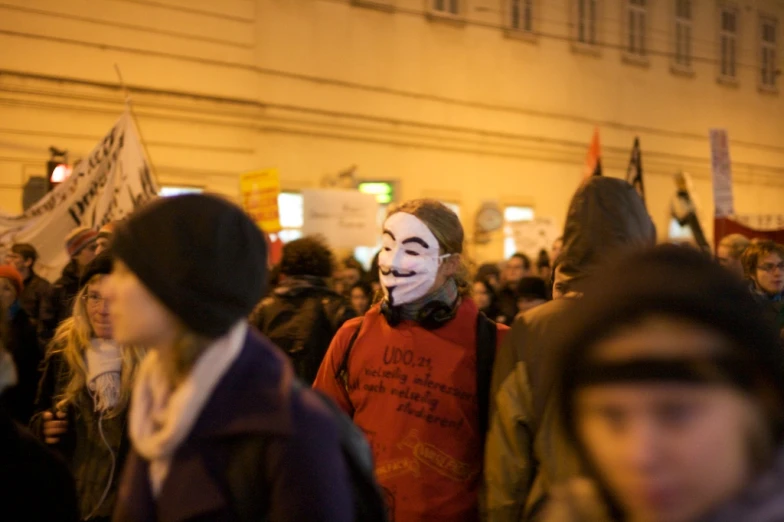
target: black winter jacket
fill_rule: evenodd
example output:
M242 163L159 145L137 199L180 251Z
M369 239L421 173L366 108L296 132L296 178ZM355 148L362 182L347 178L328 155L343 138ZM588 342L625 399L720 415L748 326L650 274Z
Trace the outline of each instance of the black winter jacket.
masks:
M330 289L323 279L306 276L288 277L272 294L261 302L251 316L250 322L288 354L299 377L308 384L312 383L334 335L344 322L356 316L355 312L346 298Z

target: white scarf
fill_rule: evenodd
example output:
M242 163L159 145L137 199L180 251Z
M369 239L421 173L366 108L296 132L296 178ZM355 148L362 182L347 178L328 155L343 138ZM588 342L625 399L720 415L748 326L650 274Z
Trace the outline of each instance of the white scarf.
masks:
M111 340L99 339L91 339L91 345L85 352L85 360L87 368L87 380L88 388L92 392L95 411L105 412L114 408L119 401L121 386L122 355L119 346Z
M214 341L200 357L185 380L175 390L171 389L161 367L158 350L150 350L141 364L133 393L129 416L129 435L135 449L143 458L149 461L149 476L153 494L157 498L168 474L171 461L176 451L190 433L200 414L217 385L241 352L247 332L247 325L244 320L232 327L227 335Z

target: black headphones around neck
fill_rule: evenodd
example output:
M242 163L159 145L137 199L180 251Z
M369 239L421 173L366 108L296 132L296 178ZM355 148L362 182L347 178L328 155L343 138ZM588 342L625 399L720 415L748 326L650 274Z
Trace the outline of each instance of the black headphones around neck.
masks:
M417 316L415 320L419 325L428 330L434 330L442 327L452 320L456 315L460 300L459 298L455 300L454 304L450 305L442 301L432 301L426 304L417 312ZM400 306L391 306L387 300L384 300L381 305L381 312L390 326L395 327L402 321L402 311Z

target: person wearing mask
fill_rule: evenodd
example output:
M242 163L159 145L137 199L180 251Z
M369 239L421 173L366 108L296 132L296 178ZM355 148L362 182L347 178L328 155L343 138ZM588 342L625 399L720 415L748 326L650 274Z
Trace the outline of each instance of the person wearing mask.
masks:
M498 323L505 324L507 321L506 317L502 316L497 306L497 298L491 283L483 279L479 279L474 281L471 295L479 311L485 314L490 319Z
M389 213L384 223L379 263L384 299L361 318L351 320L336 334L313 385L334 400L366 434L373 449L377 478L386 495L391 522L475 522L479 515L478 505L490 370L497 343L503 338L506 328L483 317L469 294L468 272L463 256L464 231L456 214L437 200L425 199L404 202Z
M262 300L251 315L250 323L288 354L299 378L311 385L332 338L345 321L356 316L349 300L331 289L328 282L334 266L333 254L325 243L318 237L306 237L284 244L280 265L281 282L269 297Z
M656 239L655 229L643 202L633 186L623 180L607 177L591 177L580 187L570 203L564 231L564 249L558 259L556 271L566 295L537 307L517 318L496 359L491 392L491 416L487 441L485 487L487 494L488 522L531 520L540 514L552 485L579 474L580 468L577 460L559 433L554 412L553 388L556 347L579 304L584 285L597 273L597 266L607 257L619 250L653 247Z
M74 522L80 521L74 484L69 470L65 463L52 452L41 444L26 428L11 417L5 408L0 408L0 463L0 480L3 484L2 493L2 520L24 522L51 521ZM0 342L0 403L7 392L17 384L17 374L13 358ZM0 323L4 313L0 309Z
M517 304L518 313L524 313L545 303L549 300L548 294L545 281L539 277L525 277L518 283L517 294L518 297Z
M70 316L73 310L73 299L78 292L81 274L87 264L95 258L97 232L85 227L80 227L73 230L66 238L66 247L70 260L63 270L61 276L54 284L48 299L44 300L40 313L39 336L42 346L47 346L59 324Z
M498 293L498 305L502 315L507 318L507 325L511 324L518 312L517 303L518 297L517 292L520 281L525 277L529 276L531 271L531 261L524 253L515 253L507 262L504 269L502 287Z
M743 284L696 251L669 246L630 255L599 272L573 316L562 346L556 390L558 417L586 475L555 488L544 520L555 522L589 521L770 522L784 520L784 358L773 324L760 312Z
M350 291L350 299L351 305L357 317L363 316L369 309L373 298L372 287L367 283L360 281L353 285Z
M717 261L723 266L736 274L740 278L744 278L744 270L742 262L742 257L744 252L750 243L749 239L740 234L731 234L721 239L718 246L716 256Z
M780 330L784 330L784 246L769 240L752 242L746 250L742 258L745 273L750 282L751 291L755 298L764 308L768 314L775 318Z
M109 521L115 505L120 473L129 449L126 430L128 409L133 383L144 353L141 349L114 342L105 289L107 276L113 267L110 252L104 251L85 267L80 283L81 288L75 297L73 315L64 321L57 330L48 352L36 402L36 414L31 423L31 428L41 441L58 451L68 463L75 478L82 520Z
M26 312L22 307L19 298L23 293L23 282L21 274L11 265L1 265L0 270L0 308L3 320L0 326L0 341L13 358L17 374L17 384L3 395L3 402L11 415L16 421L26 425L32 416L39 373L38 368L43 357L39 347L36 333Z
M208 521L272 520L282 522L340 522L353 520L352 492L335 419L327 405L311 390L296 383L289 359L247 323L246 318L263 294L267 276L267 246L261 230L240 208L220 197L194 194L156 200L138 210L115 229L112 250L115 256L114 269L103 292L108 301L114 337L117 343L150 348L139 369L132 394L128 425L131 450L125 465L113 521L119 522L199 520Z
M6 264L12 265L22 276L24 288L19 299L21 305L27 314L33 327L37 329L42 304L51 291L51 283L34 272L34 267L38 257L37 250L31 244L25 243L13 244L10 252L6 256Z

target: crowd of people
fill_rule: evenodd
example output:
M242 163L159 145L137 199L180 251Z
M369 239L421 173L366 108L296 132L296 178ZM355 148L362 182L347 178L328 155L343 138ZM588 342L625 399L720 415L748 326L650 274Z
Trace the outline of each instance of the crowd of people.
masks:
M456 214L434 199L409 200L391 209L381 229L382 246L368 270L352 257L338 263L330 246L316 236L287 242L278 265L268 266L266 237L242 210L221 197L201 194L162 198L101 229L76 228L64 241L70 261L53 285L36 274L37 250L30 244L13 244L0 267L0 431L4 436L4 520L101 521L266 520L292 522L747 521L784 522L784 245L733 235L723 238L712 258L700 248L656 244L655 228L636 190L623 180L596 176L584 182L571 201L562 237L534 259L520 252L503 262L472 266L464 250L464 229Z

